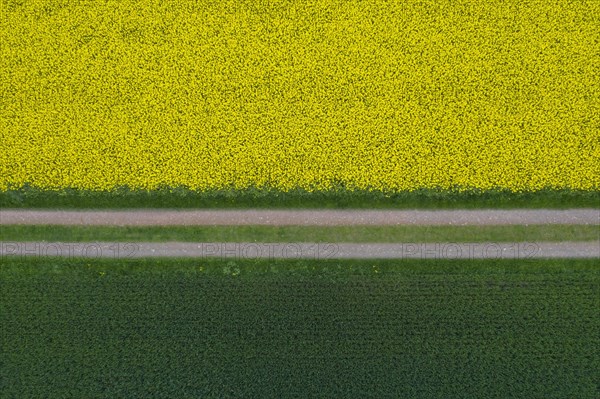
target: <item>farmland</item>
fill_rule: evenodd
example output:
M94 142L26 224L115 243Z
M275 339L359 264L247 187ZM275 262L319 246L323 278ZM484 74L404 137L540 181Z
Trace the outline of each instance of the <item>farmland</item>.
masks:
M3 0L0 30L0 191L31 187L44 190L65 189L109 191L122 187L138 190L172 187L199 191L230 190L326 191L342 187L352 190L406 192L423 189L535 191L540 190L600 190L599 89L597 54L599 1L404 1L400 2L321 0L299 2L281 1L190 2L178 3L123 1L88 2Z
M313 398L599 398L600 386L600 267L600 67L598 59L600 0L405 0L254 0L140 1L0 0L0 398ZM220 250L228 244L259 243L348 246L337 255L298 259L229 257L197 251L212 243ZM471 252L463 260L439 249L431 260L421 252L412 260L403 245L445 243L454 249L465 243L496 246L497 252L481 260ZM116 249L108 258L59 250L61 245ZM422 210L449 210L444 223L430 226ZM348 211L337 223L322 213ZM367 212L395 210L402 218ZM119 250L140 248L137 259ZM278 220L260 212L282 212ZM535 259L529 248L544 248Z
M4 259L0 271L0 309L2 369L0 388L3 397L315 397L508 398L512 397L597 398L597 371L600 367L599 337L600 274L595 260L395 261L284 261L252 260L223 262L218 260L64 260L51 259Z

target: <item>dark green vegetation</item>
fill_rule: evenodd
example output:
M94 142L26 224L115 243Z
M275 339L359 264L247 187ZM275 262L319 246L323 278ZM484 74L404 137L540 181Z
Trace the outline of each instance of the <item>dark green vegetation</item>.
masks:
M277 398L291 397L396 398L598 398L600 364L600 273L595 260L546 261L542 260L462 261L307 261L131 260L118 263L108 260L2 259L0 271L1 368L0 397L182 397Z
M344 226L323 227L301 226L191 226L145 227L120 227L98 226L9 225L0 227L0 241L37 241L66 242L117 241L129 242L134 241L156 242L169 241L194 242L473 242L504 241L508 242L559 241L587 241L600 240L600 227L589 225L541 225L519 226Z
M23 208L139 208L143 207L160 208L365 208L411 208L434 209L463 208L467 209L480 208L563 208L600 207L600 191L554 190L550 189L533 192L515 193L503 190L471 191L423 189L407 192L389 192L348 189L341 184L336 188L329 191L309 192L302 190L295 190L284 192L266 188L249 188L245 190L219 190L199 192L184 188L165 188L151 191L133 190L126 188L119 188L109 192L68 189L52 191L38 189L31 187L16 188L0 193L0 207Z

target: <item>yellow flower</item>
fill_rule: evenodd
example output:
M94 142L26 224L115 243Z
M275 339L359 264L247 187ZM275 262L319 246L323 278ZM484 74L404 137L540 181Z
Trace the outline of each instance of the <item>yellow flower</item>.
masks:
M547 188L600 189L600 73L597 60L597 16L600 12L600 1L466 1L402 2L327 0L302 1L186 2L147 2L131 1L81 2L38 0L26 2L5 1L0 28L0 191L30 183L33 187L108 190L124 185L137 189L182 186L198 190L258 187L289 189L328 190L340 182L351 188L394 191L433 188L536 190Z

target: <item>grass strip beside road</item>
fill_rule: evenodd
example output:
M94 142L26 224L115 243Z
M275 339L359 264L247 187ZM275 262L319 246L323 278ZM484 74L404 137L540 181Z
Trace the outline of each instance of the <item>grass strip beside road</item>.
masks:
M0 322L3 332L0 343L3 362L0 390L8 397L283 397L451 397L474 398L538 397L551 398L574 397L597 398L596 370L600 369L600 320L598 316L600 275L596 260L490 260L474 261L442 260L366 261L172 260L42 259L5 259L0 267Z
M184 226L150 227L74 226L30 225L0 225L0 241L90 242L101 241L132 242L164 242L168 241L191 242L334 242L378 243L401 242L480 242L591 241L600 240L600 227L592 225L541 225L519 226L340 226L324 227L302 226Z
M337 209L352 208L375 209L484 209L488 208L503 209L521 208L526 209L543 209L595 208L600 206L600 191L587 191L564 189L549 189L527 192L513 192L506 190L464 190L418 189L411 191L391 192L351 189L341 185L328 191L310 192L298 189L287 191L283 191L267 188L248 188L243 190L225 189L219 190L197 191L182 187L166 188L154 190L135 190L125 187L116 188L112 191L98 191L73 189L45 190L29 186L0 192L0 208L91 209L158 208L239 208L243 209L254 208L282 209L299 208L324 208Z

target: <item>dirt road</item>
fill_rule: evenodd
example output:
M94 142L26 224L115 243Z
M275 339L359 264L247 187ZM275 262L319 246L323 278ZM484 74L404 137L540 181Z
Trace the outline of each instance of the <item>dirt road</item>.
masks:
M307 259L453 259L492 259L571 258L600 258L600 242L516 243L406 243L366 244L340 243L186 243L179 242L151 243L96 242L92 243L10 242L0 242L0 258L56 256L65 257L108 258L121 259L147 257L247 259L263 258L268 259L300 258Z
M140 226L161 225L165 226L186 225L265 225L279 226L292 225L317 226L354 225L515 225L548 224L567 224L600 225L600 209L547 210L323 210L135 210L87 211L29 210L16 210L6 209L0 210L0 225L32 225L41 224L64 225L89 225Z
M548 210L122 210L98 211L13 210L0 210L0 225L43 225L136 226L266 225L275 226L298 225L304 226L375 225L530 225L539 224L600 225L600 209ZM256 258L368 259L383 258L463 259L486 258L600 258L600 242L482 243L375 243L371 244L341 243L320 244L310 243L186 243L176 242L154 243L59 243L37 242L0 242L0 255L7 258L17 256L53 256L129 258L135 257Z

